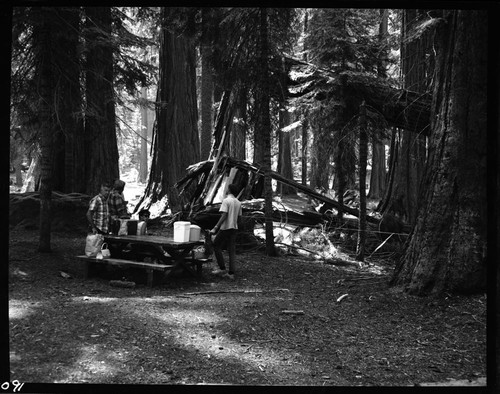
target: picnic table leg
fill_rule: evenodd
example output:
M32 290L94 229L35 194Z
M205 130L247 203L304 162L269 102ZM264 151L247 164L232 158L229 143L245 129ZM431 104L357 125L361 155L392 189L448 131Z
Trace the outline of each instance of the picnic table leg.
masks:
M84 279L88 279L89 277L89 268L90 262L88 261L84 261L83 266L83 273Z
M172 256L173 260L174 258L174 263L175 267L170 271L169 276L175 271L179 268L181 268L189 273L194 277L198 276L197 275L195 271L191 268L185 260L185 259L191 252L191 250L187 251L183 250L171 250L167 252Z
M147 286L149 287L153 287L154 271L153 269L148 268L147 270L146 268L147 276Z
M201 262L197 262L196 265L196 272L198 279L202 279L202 264Z
M83 273L84 279L88 279L89 278L95 274L95 264L93 261L89 260L83 262Z

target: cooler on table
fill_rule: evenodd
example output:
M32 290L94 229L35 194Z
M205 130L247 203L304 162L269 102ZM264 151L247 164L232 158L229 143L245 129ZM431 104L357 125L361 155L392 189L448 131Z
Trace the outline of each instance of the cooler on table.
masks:
M188 242L190 237L190 229L191 223L187 221L176 221L178 222L174 222L174 241L177 242Z

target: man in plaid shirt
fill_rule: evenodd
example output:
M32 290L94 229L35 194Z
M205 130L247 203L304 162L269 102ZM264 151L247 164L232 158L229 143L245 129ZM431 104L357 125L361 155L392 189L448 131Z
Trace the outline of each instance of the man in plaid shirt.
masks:
M127 211L127 203L124 199L123 192L125 186L125 182L121 180L116 180L111 191L108 199L109 211L112 220L116 220L120 218L124 219L130 217Z
M100 193L91 200L89 206L86 216L93 233L108 234L109 232L109 225L110 219L109 214L108 201L107 201L111 188L108 183L102 183Z

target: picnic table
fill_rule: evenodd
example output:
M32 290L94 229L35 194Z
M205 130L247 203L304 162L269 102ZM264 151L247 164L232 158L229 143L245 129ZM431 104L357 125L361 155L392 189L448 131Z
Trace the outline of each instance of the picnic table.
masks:
M108 244L111 251L111 257L109 258L100 260L93 257L81 256L76 257L85 262L85 277L89 276L92 265L97 264L106 264L124 267L126 266L146 269L148 286L153 287L154 272L160 271L166 273L165 277L169 277L174 272L181 270L195 277L202 278L202 264L212 260L204 258L197 258L193 252L194 248L205 243L202 241L196 241L178 242L174 241L173 237L142 235L113 235L109 234L104 236L104 241Z

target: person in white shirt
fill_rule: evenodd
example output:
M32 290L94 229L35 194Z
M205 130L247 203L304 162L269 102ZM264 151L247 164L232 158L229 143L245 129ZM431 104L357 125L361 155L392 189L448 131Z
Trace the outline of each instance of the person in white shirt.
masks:
M238 228L238 219L242 214L241 202L236 197L238 190L236 185L230 184L228 187L228 192L226 197L222 202L219 212L222 212L220 219L210 233L215 235L213 242L214 253L219 267L211 273L230 279L234 279L235 267L235 262L236 236ZM229 258L229 272L226 271L222 248L226 241Z

